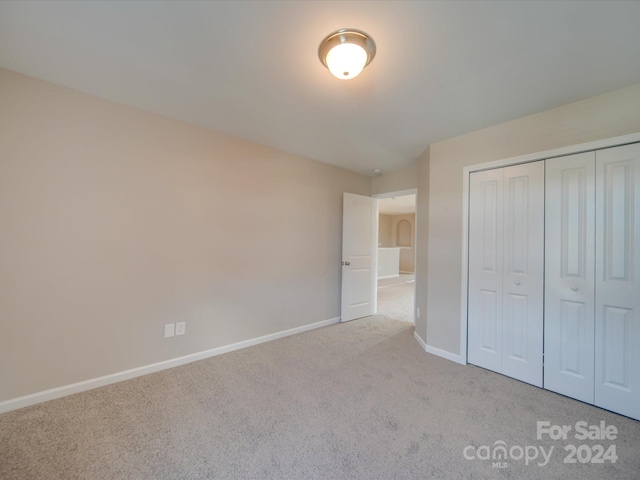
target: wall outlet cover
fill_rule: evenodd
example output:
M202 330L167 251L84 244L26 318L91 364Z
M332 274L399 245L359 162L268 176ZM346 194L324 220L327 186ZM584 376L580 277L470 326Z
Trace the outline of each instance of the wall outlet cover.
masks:
M175 333L175 324L171 323L172 324L165 324L164 331L164 338L173 337Z
M176 324L175 335L184 335L186 332L186 322L177 322Z

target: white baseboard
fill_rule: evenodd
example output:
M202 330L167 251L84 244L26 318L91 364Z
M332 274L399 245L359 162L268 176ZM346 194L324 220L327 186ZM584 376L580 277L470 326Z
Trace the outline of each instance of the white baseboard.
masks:
M340 316L310 324L223 346L191 354L136 368L55 388L0 402L0 413L4 413L36 404L111 384L182 365L267 342L340 322Z
M432 354L436 355L459 364L465 365L467 363L462 360L460 355L456 354L428 345L425 346L425 351Z
M421 338L415 330L414 331L413 335L414 337L414 338L419 344L422 348L424 350L426 349L426 345L425 341Z

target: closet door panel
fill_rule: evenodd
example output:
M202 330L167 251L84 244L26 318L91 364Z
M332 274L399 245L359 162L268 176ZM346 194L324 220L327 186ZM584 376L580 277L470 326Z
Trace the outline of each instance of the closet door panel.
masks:
M544 388L590 403L594 403L594 313L595 215L595 151L550 160L546 162L545 262Z
M472 173L470 177L469 271L468 330L468 362L495 371L501 372L502 340L502 270L503 204L502 169Z
M530 163L504 168L504 236L503 243L504 255L503 278L503 331L502 366L504 374L537 386L542 386L543 328L543 293L544 237L544 161Z
M640 143L597 151L596 156L596 289L595 324L595 404L640 420L640 286L639 281L640 267Z

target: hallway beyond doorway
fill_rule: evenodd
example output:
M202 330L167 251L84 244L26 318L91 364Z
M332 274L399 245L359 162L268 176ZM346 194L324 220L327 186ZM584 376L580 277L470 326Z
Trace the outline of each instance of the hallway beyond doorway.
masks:
M414 274L401 274L397 277L378 280L378 288L377 313L392 319L414 324Z

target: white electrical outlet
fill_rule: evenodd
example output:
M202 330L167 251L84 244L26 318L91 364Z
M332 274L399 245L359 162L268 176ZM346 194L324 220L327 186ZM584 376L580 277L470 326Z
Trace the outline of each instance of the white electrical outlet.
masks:
M180 335L184 335L186 330L186 322L177 322L176 325L175 334L176 336Z
M164 338L173 337L175 333L175 324L173 323L169 324L165 324L164 331Z
M419 320L420 317L420 310L419 306L416 310L416 315Z

